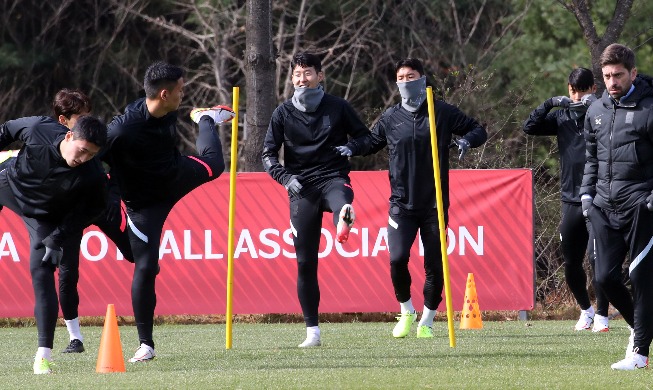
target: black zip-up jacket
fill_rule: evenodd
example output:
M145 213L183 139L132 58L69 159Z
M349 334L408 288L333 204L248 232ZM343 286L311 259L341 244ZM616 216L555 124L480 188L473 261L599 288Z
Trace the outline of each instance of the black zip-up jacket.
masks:
M650 78L638 76L633 83L635 88L628 97L617 103L605 90L600 100L592 104L587 111L585 121L585 135L587 143L586 165L580 193L592 196L594 205L610 211L623 211L644 202L653 189L653 89Z
M336 152L335 147L346 144L353 145L360 139L369 134L369 130L346 100L325 93L315 112L303 112L295 108L290 99L276 108L273 114L266 134L262 156L264 168L279 184L286 185L292 175L298 175L301 185L320 185L335 177L349 178L350 166L348 158ZM279 149L284 145L284 166L279 161ZM348 141L348 135L354 138Z
M549 103L549 99L532 111L529 117L524 123L523 130L526 134L537 136L556 136L560 158L561 172L560 176L561 196L562 202L580 205L580 187L582 182L584 170L586 145L584 135L584 116L575 120L571 118L568 109L560 109L550 112L553 107Z
M358 144L359 149L352 149L354 154L367 155L378 152L387 145L389 154L389 177L391 189L390 204L409 210L428 210L436 207L435 182L434 177L428 107L425 101L417 112L413 113L402 107L401 103L387 109L373 128L368 139ZM478 147L486 141L487 134L484 128L474 119L466 115L456 107L441 101L435 101L434 105L436 116L436 132L438 144L438 153L441 176L443 203L446 213L449 206L449 146L452 140L452 134L458 135L469 141L471 147Z
M156 118L150 115L144 97L135 101L126 107L124 114L114 117L108 127L107 153L101 158L111 166L110 173L112 186L114 181L118 184L122 198L128 206L136 206L166 199L171 187L175 185L178 165L182 156L176 146L177 136L176 124L177 120L177 112L171 112L160 118Z
M76 167L70 167L62 157L59 147L68 129L50 117L36 116L12 120L0 125L0 150L17 140L23 141L24 145L16 158L12 160L6 170L10 188L24 216L57 224L57 228L50 236L56 245L60 246L70 233L79 231L86 227L103 212L106 204L106 176L99 160L95 158Z

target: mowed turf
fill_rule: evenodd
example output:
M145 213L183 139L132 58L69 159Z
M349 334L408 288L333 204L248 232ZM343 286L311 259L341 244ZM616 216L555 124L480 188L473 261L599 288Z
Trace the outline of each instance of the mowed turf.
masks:
M393 323L321 323L323 347L307 349L296 348L306 334L303 324L233 324L233 349L225 350L225 325L164 325L155 327L156 351L158 356L154 361L136 364L126 363L127 373L95 374L101 327L84 327L86 352L82 354L60 354L68 341L65 327L57 327L54 356L54 375L32 375L33 356L36 349L36 327L0 329L0 389L233 389L472 389L524 389L653 388L653 372L646 370L631 372L613 372L609 365L623 358L629 333L624 320L611 321L610 333L574 332L573 321L525 321L485 322L483 330L458 330L456 325L456 348L450 348L446 322L436 322L434 339L416 339L413 332L403 340L391 337ZM135 326L120 326L124 358L129 359L138 345Z

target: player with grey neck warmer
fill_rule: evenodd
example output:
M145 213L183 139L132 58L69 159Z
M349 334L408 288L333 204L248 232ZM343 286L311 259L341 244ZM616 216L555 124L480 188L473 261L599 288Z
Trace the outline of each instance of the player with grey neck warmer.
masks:
M317 87L313 88L305 86L299 87L295 87L293 96L291 100L294 107L303 112L311 113L315 111L320 103L324 95L324 90L322 86L318 85Z
M426 77L422 75L419 79L402 82L396 82L402 99L402 107L411 112L416 112L422 104L426 98Z
M345 100L326 93L320 84L324 78L319 57L309 53L297 53L291 62L292 80L295 90L292 97L274 110L265 139L262 156L264 168L273 178L287 190L290 204L290 222L298 265L297 288L298 296L306 324L307 338L298 347L316 347L321 345L321 337L318 320L320 293L318 282L318 256L323 211L333 213L333 222L336 227L336 240L343 244L347 241L355 216L352 204L354 195L349 176L350 166L348 158L337 151L336 146L347 145L354 149L358 140L368 135L369 131L352 108ZM279 150L284 146L284 165L279 162Z
M417 338L433 338L432 327L436 309L442 300L442 292L444 284L440 245L438 213L436 209L436 200L428 109L425 102L426 92L426 76L421 62L413 57L398 61L395 67L397 84L402 102L387 109L364 141L355 145L344 145L337 148L342 153L348 155L367 155L378 152L387 146L389 157L390 199L388 233L388 241L390 256L390 276L400 309L399 320L392 332L394 337L402 338L408 335L417 315L411 296L411 277L408 267L410 250L419 230L424 248L424 261L425 282L423 287L424 309L416 331ZM449 148L453 135L459 136L458 144L460 160L470 147L478 147L488 139L485 129L474 119L467 116L454 106L437 100L435 106L440 169L445 222L448 218L449 194L448 190Z

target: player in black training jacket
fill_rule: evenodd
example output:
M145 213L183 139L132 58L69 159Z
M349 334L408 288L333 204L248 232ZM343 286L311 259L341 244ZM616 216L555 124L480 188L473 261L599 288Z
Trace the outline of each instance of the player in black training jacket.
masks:
M320 296L318 281L318 254L321 231L322 216L324 211L332 212L337 240L342 243L346 242L355 217L352 205L354 194L349 178L350 166L348 158L337 153L335 147L348 143L348 136L355 138L349 141L352 146L356 144L356 139L368 135L369 131L349 104L343 99L325 93L320 83L324 78L319 57L310 53L297 53L291 62L292 80L295 90L293 97L277 107L273 113L265 139L262 157L264 167L274 180L283 185L288 190L290 205L290 219L298 265L297 290L307 329L307 337L299 347L313 347L322 345L318 321L318 311ZM279 162L279 150L284 146L284 165Z
M373 128L367 140L337 147L342 155L369 155L388 147L389 159L389 177L391 190L389 214L388 238L391 278L396 297L400 305L399 321L394 328L393 337L404 338L410 331L412 323L416 320L417 314L412 302L410 290L411 278L408 268L410 250L419 229L424 248L425 283L423 288L424 308L417 330L417 338L433 338L432 326L436 310L441 301L444 284L440 245L439 225L437 212L428 109L426 101L426 77L421 62L413 57L397 61L395 68L397 85L402 99L401 103L387 109ZM436 122L439 162L445 221L448 221L449 193L449 148L454 134L463 138L456 140L461 159L470 147L478 147L487 140L486 131L477 121L463 113L456 107L441 101L435 101Z
M49 374L51 370L51 353L59 307L54 276L54 272L62 257L62 248L70 236L80 231L104 211L106 200L106 176L99 161L93 158L106 143L107 131L105 124L91 116L80 116L70 129L49 117L36 116L12 120L0 125L0 150L18 139L24 143L18 155L0 173L0 207L5 206L22 217L28 230L30 239L30 269L35 299L35 313L38 335L38 348L33 366L35 374Z
M595 332L607 332L609 328L608 314L609 302L606 296L595 282L595 278L591 277L596 297L596 312L591 304L586 284L587 279L583 264L586 250L589 256L592 277L595 265L594 244L594 237L582 214L579 190L582 182L585 163L586 144L583 130L586 109L597 98L592 94L596 92L593 72L585 68L576 68L569 74L568 87L569 96L556 96L546 100L531 112L523 127L525 134L540 136L556 136L560 158L560 177L562 209L562 219L560 223L561 248L564 261L565 279L581 310L580 316L574 328L579 331L590 329ZM550 111L557 107L562 109Z
M220 176L225 167L220 140L215 128L215 124L233 119L233 112L216 107L194 109L190 116L199 126L199 133L196 142L198 156L183 156L177 148L177 111L183 96L184 77L182 69L164 62L156 62L147 68L144 79L145 98L141 98L130 104L122 115L116 116L108 126L107 152L102 158L110 165L110 186L117 184L126 207L129 239L135 264L132 286L132 303L140 344L135 354L129 361L138 362L150 360L155 357L153 334L154 311L156 305L155 278L159 271L159 246L164 222L176 202L197 187ZM107 214L119 214L121 210L114 210ZM120 208L120 203L108 206L114 208Z

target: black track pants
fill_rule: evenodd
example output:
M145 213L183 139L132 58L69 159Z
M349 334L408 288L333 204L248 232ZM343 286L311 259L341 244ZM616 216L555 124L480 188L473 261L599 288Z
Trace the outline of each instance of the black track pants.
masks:
M135 265L131 291L132 295L132 305L140 342L154 347L153 335L154 312L156 304L155 279L159 269L159 248L163 225L174 204L184 196L200 185L215 179L224 171L225 165L220 141L212 119L205 115L199 122L199 135L196 142L196 146L199 156L184 156L180 163L175 177L171 179L174 184L164 200L152 202L148 204L130 205L126 199L129 226L128 232Z
M42 264L42 259L45 253L45 247L41 242L56 229L57 224L23 216L8 183L6 170L0 173L0 205L6 207L22 217L28 231L30 239L30 271L35 300L34 314L36 321L39 347L52 348L59 307L54 275L56 267L50 263Z
M617 213L604 210L594 207L590 208L589 215L592 227L596 237L596 278L611 302L624 318L635 329L634 346L639 349L639 354L648 356L650 344L653 339L653 285L651 281L653 270L653 213L647 210L645 202L624 212ZM632 296L624 285L622 275L622 267L627 253L630 253L630 261L629 273L632 289Z
M560 225L561 248L564 261L565 278L568 286L581 309L587 310L591 304L587 289L587 277L583 265L586 247L590 263L591 281L593 285L596 297L596 313L602 316L608 317L609 301L597 284L594 275L595 264L594 243L594 238L590 228L582 214L581 205L562 203L562 219Z
M318 281L318 254L321 235L322 217L324 211L333 212L334 225L337 225L340 210L346 204L352 204L354 196L353 190L347 179L338 178L330 181L321 187L311 187L302 189L301 198L293 198L290 202L290 214L291 226L294 237L294 245L297 256L298 267L297 290L299 300L307 327L318 325L318 310L320 298L320 293Z
M388 240L390 256L390 265L391 277L396 297L399 302L404 302L410 299L411 276L408 269L410 251L419 230L424 247L424 259L425 281L423 289L425 307L436 310L442 299L442 293L444 284L437 209L414 211L401 209L400 207L391 205L389 213Z

